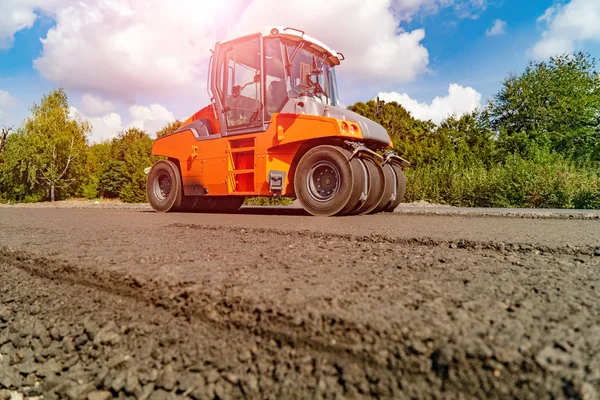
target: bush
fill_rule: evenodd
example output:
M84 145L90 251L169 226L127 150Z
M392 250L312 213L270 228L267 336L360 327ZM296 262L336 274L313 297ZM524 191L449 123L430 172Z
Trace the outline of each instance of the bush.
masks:
M538 150L527 158L516 155L509 156L504 162L487 167L480 163L464 166L455 163L443 161L437 164L427 165L407 171L408 184L406 201L422 200L455 206L478 207L561 208L600 208L600 176L597 169L587 166L579 166L559 155L542 150Z

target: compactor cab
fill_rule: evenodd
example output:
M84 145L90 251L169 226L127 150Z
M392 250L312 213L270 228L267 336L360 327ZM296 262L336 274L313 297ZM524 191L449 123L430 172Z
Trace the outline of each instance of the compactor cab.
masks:
M403 168L409 164L393 153L390 137L382 126L353 112L340 107L335 69L345 57L295 28L269 27L257 33L216 44L211 60L208 85L211 103L184 122L176 132L159 138L154 143L152 154L168 157L155 163L149 171L147 182L147 193L151 206L157 211L231 212L240 208L247 196L296 197L304 208L313 215L345 215L391 211L402 201L405 191Z

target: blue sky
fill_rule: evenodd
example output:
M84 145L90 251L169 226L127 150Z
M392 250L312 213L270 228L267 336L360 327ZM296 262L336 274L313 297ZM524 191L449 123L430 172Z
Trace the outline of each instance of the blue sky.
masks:
M54 88L65 87L72 105L80 117L90 120L94 128L93 140L102 140L129 126L139 126L152 133L172 118L184 118L205 105L205 72L210 48L214 42L242 27L252 29L256 23L271 24L288 24L304 28L310 34L344 52L348 59L338 71L342 101L346 105L380 95L385 99L399 101L416 116L436 122L449 112L461 113L483 105L497 92L508 72L521 72L531 59L542 60L554 51L583 50L600 59L600 36L593 25L600 26L600 1L596 0L367 0L332 0L326 5L318 0L304 0L304 8L294 9L299 1L286 3L278 0L227 0L223 6L199 4L208 21L235 9L233 21L229 27L200 22L192 30L181 30L187 16L183 13L164 18L172 9L157 10L155 15L136 8L141 2L129 0L124 10L116 0L102 0L91 3L103 17L89 20L89 9L78 9L72 0L59 0L51 7L18 5L0 0L0 15L9 15L13 8L24 8L29 20L7 22L0 18L8 28L0 31L0 125L19 125L27 115L29 107ZM364 25L353 30L327 13L341 13L339 4L327 7L336 2L344 5L350 3L365 9ZM364 58L382 42L392 50L390 59L371 60ZM324 9L318 19L297 11L309 8L314 11L317 5ZM163 21L164 34L153 37L157 20ZM503 27L492 35L486 34L498 20ZM422 40L407 35L416 30L425 30ZM557 39L571 38L567 45ZM454 93L449 95L449 85L454 85ZM35 59L42 60L34 67ZM40 39L48 37L44 45Z
M509 72L521 72L533 58L529 51L541 37L543 29L536 21L553 4L568 3L544 0L506 0L493 3L475 19L471 18L459 19L453 10L449 9L438 15L426 16L421 21L417 19L408 25L408 30L422 26L426 29L427 34L423 42L430 54L430 74L423 75L413 83L399 88L418 100L429 102L435 95L443 95L449 83L453 82L465 86L470 86L479 91L484 99L489 99L500 89L502 81ZM486 36L486 30L490 29L497 19L506 21L505 33L494 36ZM589 42L577 47L600 57L600 42L593 43Z

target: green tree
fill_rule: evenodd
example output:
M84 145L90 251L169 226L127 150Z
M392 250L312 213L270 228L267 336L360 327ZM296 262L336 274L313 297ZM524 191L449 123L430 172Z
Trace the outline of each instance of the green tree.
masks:
M43 96L40 105L34 104L31 110L31 115L26 121L24 128L14 135L10 135L5 147L4 168L7 178L3 179L7 197L19 200L33 195L38 196L42 193L51 201L55 201L58 192L63 196L74 194L85 179L86 173L88 148L86 134L91 130L87 122L77 121L69 117L69 109L67 97L62 88Z
M429 147L423 144L432 141L435 130L435 124L429 121L423 121L415 119L405 108L395 102L386 103L382 101L380 111L376 118L377 104L375 101L371 100L365 103L359 102L349 107L350 110L371 119L380 124L386 129L392 140L396 151L403 157L407 159L414 165L427 161L432 155L428 153Z
M384 127L392 139L396 151L414 166L453 162L463 166L476 162L490 163L494 152L494 145L493 134L484 117L477 111L459 117L455 116L448 117L438 126L432 122L415 119L405 108L395 102L386 103L380 101L380 111L376 118L377 103L372 100L366 103L357 103L349 107L349 109L377 122Z
M126 146L126 151L119 151L119 160L122 157L123 164L121 169L125 180L121 188L119 197L124 201L129 202L143 202L147 201L146 192L146 176L144 169L153 165L155 158L151 154L153 141L145 132L135 128L131 128L122 134L118 148L122 149Z
M156 133L156 137L158 138L165 135L176 132L182 124L183 123L181 120L177 119L168 124Z
M560 153L579 161L600 160L600 75L596 70L595 58L580 52L575 54L553 57L548 61L536 63L531 62L522 74L509 76L504 82L501 90L488 105L486 112L492 126L498 134L499 147L504 154L517 152L525 156L536 147L540 146Z
M112 156L111 151L112 149L110 140L106 140L102 142L93 144L89 149L88 166L88 178L84 185L81 186L81 195L90 199L100 197L112 197L105 195L105 188L102 183L102 178L107 166L111 161ZM114 197L118 197L118 191L117 193Z
M118 198L122 187L126 179L123 173L123 161L117 160L111 158L104 164L102 173L99 184L99 192L101 197L112 198Z
M467 167L479 164L488 165L493 162L495 151L495 143L493 139L493 133L487 126L486 122L476 110L458 117L454 115L448 117L436 128L435 135L439 144L439 153L442 159L449 160L463 167Z
M118 197L125 202L142 202L147 201L146 194L146 176L144 169L153 165L157 158L151 155L153 140L142 130L135 128L120 132L110 143L110 156L106 158L106 148L96 148L97 153L102 153L103 164L102 171L99 177L99 192L102 197Z
M0 185L4 197L10 200L25 201L38 201L43 199L44 193L38 185L30 183L28 155L30 150L29 149L28 139L23 129L18 129L16 132L7 137L4 150L2 163L0 163ZM33 179L35 183L35 175Z

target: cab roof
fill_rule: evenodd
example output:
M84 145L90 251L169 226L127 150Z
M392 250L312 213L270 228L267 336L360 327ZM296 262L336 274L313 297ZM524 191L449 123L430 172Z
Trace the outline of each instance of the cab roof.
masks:
M222 41L221 43L226 43L247 36L259 34L263 37L282 37L296 41L304 41L310 43L310 45L318 51L323 53L327 53L330 57L328 57L334 65L339 65L341 60L345 59L342 53L336 52L320 41L306 34L301 30L293 28L281 26L265 26L255 31L249 32L242 35Z

